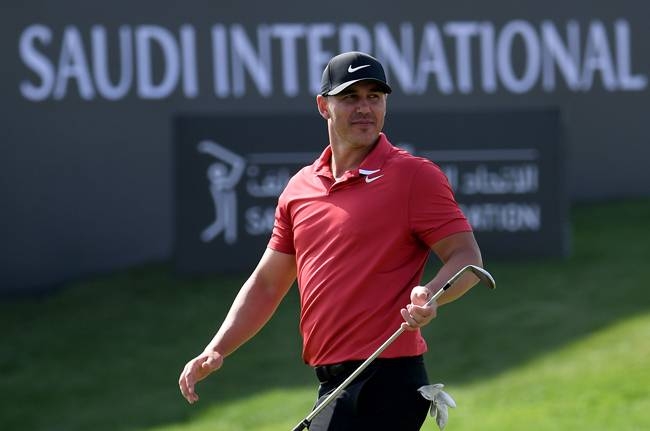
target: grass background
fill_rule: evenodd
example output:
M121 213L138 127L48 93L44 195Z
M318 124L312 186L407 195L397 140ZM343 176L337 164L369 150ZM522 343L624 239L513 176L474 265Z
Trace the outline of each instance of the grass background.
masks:
M300 342L297 326L298 297L293 288L263 332L228 359L223 369L198 386L201 402L189 407L178 393L177 379L183 364L206 344L221 321L245 276L176 279L168 265L152 265L70 285L51 295L0 301L0 394L0 431L128 431L289 430L309 412L316 394L313 374L300 360ZM498 283L498 290L476 289L462 299L440 309L439 316L424 332L431 348L426 357L431 382L443 382L459 406L451 412L447 430L650 430L650 296L646 274L650 261L650 200L579 206L572 209L573 253L570 259L527 262L485 262ZM437 429L430 418L423 429Z

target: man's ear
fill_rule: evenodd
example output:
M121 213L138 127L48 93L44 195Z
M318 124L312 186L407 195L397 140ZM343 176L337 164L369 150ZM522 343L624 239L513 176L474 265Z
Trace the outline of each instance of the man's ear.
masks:
M328 109L327 98L321 95L317 95L316 99L317 103L317 107L322 117L326 120L330 118L330 114Z

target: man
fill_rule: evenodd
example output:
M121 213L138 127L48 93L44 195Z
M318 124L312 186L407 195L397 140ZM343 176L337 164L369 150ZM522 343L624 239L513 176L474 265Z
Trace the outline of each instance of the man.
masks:
M339 397L314 419L309 430L352 430L357 429L418 430L424 422L429 404L416 390L428 383L422 355L428 348L419 330L435 317L437 307L461 296L478 281L471 275L465 276L439 297L436 305L424 306L428 299L454 274L466 264L482 265L481 256L470 226L455 201L447 179L436 165L392 146L382 131L386 111L387 95L391 92L382 65L374 58L361 52L347 52L332 58L323 72L321 93L316 98L319 113L327 122L329 145L312 165L304 168L291 179L279 199L273 232L269 244L258 265L240 291L218 332L202 353L187 363L179 379L182 394L191 403L198 400L194 384L220 368L226 358L262 328L297 277L301 301L300 327L303 339L303 360L314 368L320 383L319 396L323 397L333 390L401 324L408 330L392 344ZM443 262L440 271L425 286L419 285L430 250Z

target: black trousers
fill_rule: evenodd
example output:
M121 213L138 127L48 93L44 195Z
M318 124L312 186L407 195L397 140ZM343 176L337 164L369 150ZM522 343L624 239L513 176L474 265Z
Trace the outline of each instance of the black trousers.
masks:
M425 420L430 404L416 389L429 383L422 356L391 359L376 359L347 387L345 391L314 418L309 428L310 431L350 431L355 430L418 431ZM345 380L363 361L350 362L315 368L320 382L317 405L321 402Z

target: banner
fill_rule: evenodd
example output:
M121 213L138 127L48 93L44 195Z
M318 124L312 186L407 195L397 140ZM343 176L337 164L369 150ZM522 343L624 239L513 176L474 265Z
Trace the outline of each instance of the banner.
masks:
M447 176L458 201L473 227L485 258L512 258L564 256L568 253L568 210L561 155L559 114L555 111L459 113L401 113L390 115L386 132L393 144L437 163ZM176 180L176 224L175 265L181 273L199 273L252 270L267 244L272 230L277 199L292 175L304 166L312 163L327 144L326 124L318 115L284 116L178 117L175 122Z

